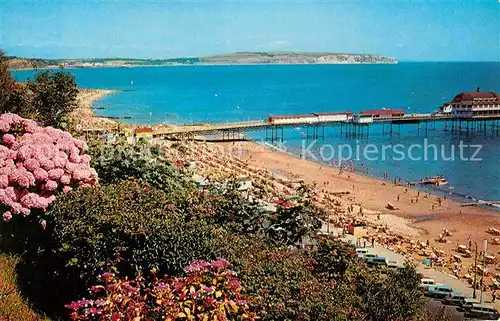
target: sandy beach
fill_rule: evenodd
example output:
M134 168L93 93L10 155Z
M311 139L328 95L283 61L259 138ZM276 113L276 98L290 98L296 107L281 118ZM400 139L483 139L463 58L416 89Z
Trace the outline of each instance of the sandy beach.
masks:
M112 131L116 129L118 122L106 118L95 116L93 109L93 103L99 99L107 95L111 95L117 91L112 90L93 89L79 89L79 92L77 96L77 102L78 106L70 115L70 119L73 125L79 130L88 130L92 129L95 130Z

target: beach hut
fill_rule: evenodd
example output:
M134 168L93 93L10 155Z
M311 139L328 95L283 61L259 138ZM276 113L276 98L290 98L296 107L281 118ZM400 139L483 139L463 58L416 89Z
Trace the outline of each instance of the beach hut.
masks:
M358 238L362 237L366 237L368 234L368 233L366 225L362 224L350 224L347 229L348 233L353 235L354 237Z

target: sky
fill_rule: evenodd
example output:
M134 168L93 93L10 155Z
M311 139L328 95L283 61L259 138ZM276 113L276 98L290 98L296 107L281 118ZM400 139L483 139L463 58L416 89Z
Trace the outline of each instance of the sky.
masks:
M305 51L371 53L391 56L403 61L500 61L500 0L468 1L464 0L418 1L286 1L282 0L266 1L220 1L102 1L46 1L0 0L0 48L10 55L45 58L95 58L102 57L159 58L190 57L241 51Z

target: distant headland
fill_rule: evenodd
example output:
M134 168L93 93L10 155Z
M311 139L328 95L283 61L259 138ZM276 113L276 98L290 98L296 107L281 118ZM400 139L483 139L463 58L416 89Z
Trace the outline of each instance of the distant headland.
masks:
M234 53L195 57L160 59L109 58L73 59L51 59L25 58L13 56L6 57L8 64L10 70L29 69L62 68L86 68L119 67L160 66L201 65L242 65L265 64L395 64L399 62L394 58L381 55L371 54L347 53L315 52L238 52Z

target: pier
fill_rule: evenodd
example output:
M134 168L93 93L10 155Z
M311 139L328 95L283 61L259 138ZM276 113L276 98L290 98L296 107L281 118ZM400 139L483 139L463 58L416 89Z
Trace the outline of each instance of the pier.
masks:
M265 132L265 141L279 142L284 140L284 128L302 127L308 139L315 139L324 138L325 127L332 127L336 126L340 128L340 135L348 137L368 137L370 133L370 127L377 125L382 126L382 135L400 135L402 126L416 126L417 131L427 135L429 131L436 131L436 122L444 125L444 131L451 134L482 135L489 133L495 135L500 135L500 114L465 117L454 117L450 115L436 114L412 114L394 117L376 118L367 123L356 122L356 118L341 120L325 120L311 121L311 118L301 117L294 119L288 119L286 123L274 123L268 120L220 123L212 124L199 124L154 128L152 135L156 138L192 138L198 135L221 135L223 140L233 140L241 136L244 132L261 130Z

